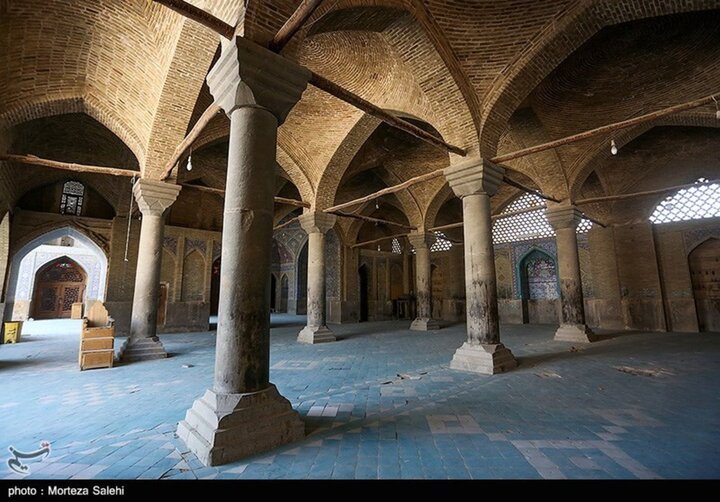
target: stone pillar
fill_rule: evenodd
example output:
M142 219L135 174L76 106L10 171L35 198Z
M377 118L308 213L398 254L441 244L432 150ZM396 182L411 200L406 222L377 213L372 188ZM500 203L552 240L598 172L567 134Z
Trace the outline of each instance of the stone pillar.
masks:
M591 342L595 340L595 336L585 323L584 304L578 251L576 229L582 217L581 213L575 206L567 205L554 205L545 210L547 218L556 233L558 264L558 274L561 294L559 312L560 325L554 336L554 340L573 342Z
M307 324L299 333L297 341L303 343L320 343L337 341L334 334L326 325L326 292L325 269L325 233L335 225L337 216L319 212L302 214L299 219L300 225L308 234L307 308Z
M463 203L464 233L464 256L466 299L467 341L455 352L450 368L486 374L495 374L515 368L518 364L511 352L500 342L498 310L490 202L490 198L496 191L503 178L504 170L493 165L484 165L481 159L471 159L446 169L445 174L450 186Z
M402 253L403 263L403 294L407 295L411 294L411 284L410 261L410 254L408 249L404 248Z
M408 239L415 249L416 264L415 268L416 274L416 285L415 292L417 307L417 315L415 320L411 324L410 329L422 331L440 329L439 323L432 316L431 264L430 261L430 248L436 239L434 234L426 232L409 234Z
M214 384L192 406L178 426L177 434L205 465L223 464L297 440L304 436L304 426L297 413L269 380L270 275L274 207L273 203L277 138L277 130L306 87L310 72L241 37L237 37L231 41L223 40L220 58L208 74L207 81L215 101L230 118L230 132L222 243L223 256L221 274Z
M140 179L134 185L133 192L142 216L130 329L130 335L119 351L119 359L126 362L153 359L166 358L167 354L157 335L157 315L160 286L160 276L164 227L164 213L176 199L180 191L180 186L164 182L145 179Z

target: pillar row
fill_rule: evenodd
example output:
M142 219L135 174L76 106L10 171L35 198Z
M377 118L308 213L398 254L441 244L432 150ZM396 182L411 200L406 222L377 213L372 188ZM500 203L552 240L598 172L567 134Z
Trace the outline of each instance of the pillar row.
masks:
M415 268L416 276L416 284L415 293L417 305L417 315L415 320L411 324L410 329L420 331L434 330L441 329L438 321L432 318L432 298L431 275L430 248L434 243L437 237L433 234L428 232L420 232L408 234L408 239L415 249L415 254L416 264Z
M574 342L590 342L595 340L595 336L585 323L584 303L577 243L577 227L582 218L582 213L573 205L557 205L548 207L546 214L548 220L556 233L558 264L558 274L560 286L560 298L559 313L560 325L555 334L554 340Z
M499 323L490 202L490 197L495 194L504 174L504 170L494 165L484 165L481 159L471 159L446 169L445 174L450 186L463 203L464 258L465 272L467 341L455 352L450 368L486 374L493 374L509 370L517 366L517 362L511 352L500 342Z
M180 191L180 186L164 182L145 179L140 179L134 184L133 193L142 215L137 264L131 316L130 335L120 350L119 357L122 361L128 362L142 360L165 358L167 354L157 335L157 315L160 286L160 276L165 212L175 201Z
M298 336L298 342L311 344L337 341L336 337L326 324L325 242L325 235L335 224L337 216L321 212L312 212L304 214L299 217L300 226L308 233L307 319L307 323Z
M220 291L214 384L192 406L178 426L177 434L205 465L223 464L297 440L304 436L304 425L290 404L269 380L270 281L277 129L300 98L310 77L309 71L241 37L236 37L232 41L222 40L221 56L208 74L207 83L215 101L230 118L229 148L222 239L223 260L221 266Z

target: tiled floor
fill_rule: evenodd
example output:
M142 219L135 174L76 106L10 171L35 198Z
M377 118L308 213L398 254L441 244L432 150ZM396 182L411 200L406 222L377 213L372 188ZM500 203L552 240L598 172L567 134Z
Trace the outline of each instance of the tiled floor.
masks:
M605 478L720 478L720 334L643 334L620 335L583 348L552 341L552 326L502 326L503 341L519 357L520 367L510 373L491 377L453 371L447 367L454 351L464 340L464 326L456 325L437 332L409 332L407 323L395 322L334 326L339 342L311 347L294 343L303 318L276 315L272 335L272 380L306 420L306 440L220 468L205 468L174 436L175 425L192 403L211 384L214 355L213 333L162 336L172 358L79 373L76 364L77 336L36 334L15 345L1 345L0 451L8 453L8 446L26 452L38 449L42 440L51 442L50 456L24 461L30 469L29 478ZM20 478L9 470L3 457L0 478Z

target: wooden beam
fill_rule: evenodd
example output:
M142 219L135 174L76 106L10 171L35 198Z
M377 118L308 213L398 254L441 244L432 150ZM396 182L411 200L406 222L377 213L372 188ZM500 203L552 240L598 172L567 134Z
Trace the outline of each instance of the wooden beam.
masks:
M141 173L137 171L112 167L89 165L56 161L42 158L32 155L0 154L0 161L7 161L46 167L54 169L77 172L129 177L140 177Z
M573 204L586 204L621 200L633 198L660 194L683 189L700 186L717 183L719 184L720 180L707 180L709 181L700 183L698 182L680 185L672 186L664 188L632 193L621 194L605 196L594 197L576 200Z
M561 202L560 200L548 195L544 194L538 190L526 186L506 176L503 177L503 182L509 185L519 189L525 192L530 194L535 195L543 199L558 203ZM507 169L504 165L503 168Z
M311 71L310 84L327 93L396 128L406 132L433 145L461 156L466 156L465 150L459 147L450 144L438 137L418 127L411 123L393 115L337 84ZM235 29L208 13L182 0L153 0L214 30L221 35L229 39L233 39Z
M285 204L297 207L310 208L311 204L307 202L299 200L285 198L276 196L273 200L277 203Z
M402 234L396 234L377 239L357 243L351 246L351 248L355 248L363 246L380 242L391 239L404 237L410 234L408 233L404 233Z
M277 230L288 226L292 224L298 220L299 216L289 219L285 222L274 227L273 230Z
M439 231L451 229L458 228L462 227L465 224L461 221L459 222L454 223L433 227L428 229L428 231L435 232L435 231Z
M284 24L273 38L269 45L269 49L277 53L281 52L294 35L304 24L322 2L322 0L302 0L300 4L297 8Z
M184 154L192 145L197 139L201 133L215 116L222 112L221 108L215 104L211 104L203 113L187 135L176 148L171 158L166 165L161 180L165 180L169 177L177 163Z
M182 183L179 185L186 187L203 191L209 192L224 197L225 193L224 189L203 186L201 185L197 185L186 183ZM293 206L307 208L311 207L310 203L298 200L285 198L281 197L274 197L274 201L277 203L291 205Z
M396 222L388 220L380 219L358 214L339 211L333 211L328 213L343 217L357 219L365 221L379 224L383 224L395 226L408 230L416 230L418 227L411 226Z
M225 38L231 40L235 34L235 28L207 12L183 0L152 0L169 8L174 11L207 27L219 34Z
M666 108L629 119L609 124L559 139L494 157L490 160L496 163L505 162L565 145L600 135L606 134L647 122L670 115L702 106L709 103L713 102L714 96L707 96L702 98Z
M374 105L346 89L313 72L309 83L325 92L398 129L408 133L433 145L461 156L466 156L466 151L459 147L449 144L437 136L422 129L409 122L399 118Z
M418 176L412 178L402 183L378 191L372 194L340 204L331 207L324 210L324 212L331 212L343 209L355 205L364 203L378 198L385 195L394 193L402 190L408 188L413 185L436 178L443 175L444 169L439 169L434 171Z

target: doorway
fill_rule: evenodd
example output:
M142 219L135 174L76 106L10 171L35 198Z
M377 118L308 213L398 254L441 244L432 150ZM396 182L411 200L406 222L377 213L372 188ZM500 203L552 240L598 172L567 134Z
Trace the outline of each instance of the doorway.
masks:
M277 303L276 305L277 299L276 295L277 293L277 280L274 274L271 274L271 285L270 306L271 312L277 312Z
M288 303L289 283L287 274L283 274L281 279L280 292L280 299L279 312L287 313L288 308Z
M359 322L367 322L369 317L368 306L368 273L366 265L362 265L359 269L359 276L360 298L360 311Z
M695 248L689 255L689 264L698 320L699 331L707 331L720 332L720 239L710 238Z
M82 267L67 256L63 256L48 263L37 272L33 297L32 317L36 319L57 319L70 318L73 303L79 303L84 301L87 279L87 275Z
M212 264L210 298L210 315L217 315L218 313L220 290L220 279L221 259L219 256Z

